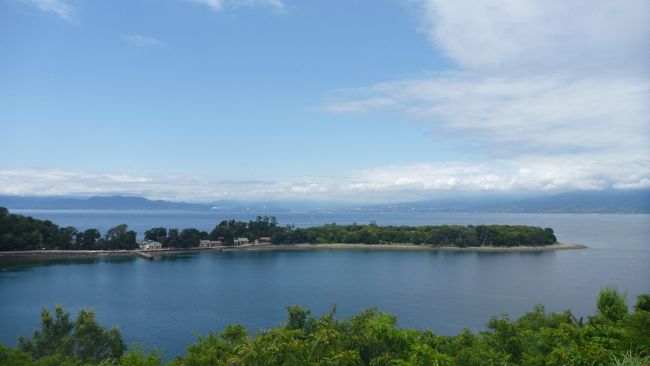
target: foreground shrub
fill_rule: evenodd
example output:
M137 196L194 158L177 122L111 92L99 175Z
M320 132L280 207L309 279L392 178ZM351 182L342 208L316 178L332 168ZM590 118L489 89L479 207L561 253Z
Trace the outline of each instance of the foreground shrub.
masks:
M200 336L188 349L186 355L178 356L167 365L174 366L313 365L366 365L375 366L428 365L435 366L477 365L523 365L530 366L571 365L612 365L623 366L650 365L650 314L647 310L648 295L639 296L634 312L630 315L623 295L615 289L607 288L601 291L597 301L598 313L585 321L578 319L569 311L560 313L548 312L540 305L515 321L506 316L494 317L488 322L486 331L475 333L465 330L454 336L436 335L430 330L399 329L396 317L373 308L347 319L337 320L335 307L321 317L315 317L308 310L298 306L288 307L287 321L282 325L250 336L242 325L230 325L222 332ZM81 310L74 322L62 308L57 307L54 315L44 310L41 316L42 328L29 339L21 337L17 350L0 346L0 366L92 365L113 366L160 366L164 363L155 352L146 354L141 347L132 348L128 353L118 330L105 328L97 324L91 310Z

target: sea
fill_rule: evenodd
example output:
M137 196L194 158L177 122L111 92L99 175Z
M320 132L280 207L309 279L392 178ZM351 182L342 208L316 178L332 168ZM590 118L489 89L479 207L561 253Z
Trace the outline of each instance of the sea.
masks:
M379 225L507 224L512 225L531 225L554 228L559 242L585 244L587 249L529 253L468 253L355 250L201 253L166 255L151 261L138 258L99 258L67 260L0 261L0 343L15 347L19 335L30 336L39 326L39 314L42 308L52 309L57 303L73 314L83 308L93 308L100 324L118 327L127 343L161 351L167 360L182 353L198 336L221 331L229 324L244 324L252 334L282 324L286 319L286 306L297 304L306 307L317 317L335 306L337 317L345 318L371 307L396 315L400 327L431 329L438 334L454 335L466 328L475 331L485 330L491 316L509 316L513 319L543 303L548 311L571 310L576 316L586 318L595 313L597 293L604 287L615 287L625 294L629 305L633 305L637 295L650 292L650 215L630 214L535 214L307 211L303 212L196 212L11 210L13 212L51 220L61 226L73 226L78 229L99 228L102 232L124 222L141 237L150 227L193 228L209 231L223 219L251 220L260 215L275 216L281 224L302 227L332 223L342 224L375 222Z

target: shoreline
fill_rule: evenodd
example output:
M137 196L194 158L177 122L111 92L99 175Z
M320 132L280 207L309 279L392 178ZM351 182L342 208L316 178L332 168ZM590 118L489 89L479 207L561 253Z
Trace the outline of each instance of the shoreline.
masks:
M570 250L587 249L586 245L561 243L543 246L491 247L459 247L407 244L355 244L333 243L327 243L325 244L291 244L265 245L245 247L229 247L223 248L223 252L254 251L290 251L313 250L321 250L325 249L334 250L377 250L400 251L433 251L456 252L508 253L544 252L560 250Z
M54 259L79 258L128 257L149 256L171 254L175 254L201 252L220 252L223 248L166 248L158 250L43 250L21 251L0 251L0 261L10 259Z
M235 252L258 251L293 251L316 250L378 250L401 251L431 251L454 252L499 253L527 253L544 252L560 250L574 250L588 248L584 245L561 243L543 246L490 247L459 247L424 245L406 244L357 244L327 243L325 244L271 244L236 247L190 248L172 248L156 250L45 250L0 252L0 261L9 259L78 258L125 257L131 257L142 256L142 252L149 256L203 252Z

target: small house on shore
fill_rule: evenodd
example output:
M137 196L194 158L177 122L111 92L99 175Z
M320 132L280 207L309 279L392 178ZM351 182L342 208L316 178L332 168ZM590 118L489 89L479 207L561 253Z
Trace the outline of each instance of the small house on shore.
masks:
M234 239L234 245L236 246L245 245L249 245L250 243L249 239L245 237L242 237Z
M271 238L269 237L259 237L259 238L255 240L255 244L258 245L272 244L271 243Z
M199 247L202 248L209 248L221 246L223 242L220 240L200 240Z
M141 250L153 250L162 249L162 244L159 242L151 240L142 240L137 242L138 245Z

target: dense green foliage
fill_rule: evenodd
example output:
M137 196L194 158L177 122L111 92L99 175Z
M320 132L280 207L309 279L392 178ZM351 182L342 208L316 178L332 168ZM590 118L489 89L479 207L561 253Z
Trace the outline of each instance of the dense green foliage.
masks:
M7 209L0 207L0 250L23 250L60 247L65 248L70 247L73 235L77 234L73 227L61 228L49 221L43 221L20 215L13 214L9 214Z
M212 240L223 239L226 245L232 245L234 238L245 237L251 240L261 237L271 237L274 244L327 243L351 243L374 244L406 243L464 247L483 246L537 246L555 244L557 240L552 229L527 226L489 225L466 226L456 225L428 226L379 226L374 223L363 225L354 224L350 225L342 225L330 224L306 228L297 228L292 226L280 227L275 217L258 217L254 220L247 222L231 220L224 220L218 224L209 236Z
M275 217L259 216L255 219L248 222L232 220L223 220L210 232L210 238L214 240L221 239L225 245L233 245L235 237L236 238L244 237L250 240L254 240L260 237L271 237L276 236L278 232L286 230L291 230L291 227L284 228L279 226Z
M53 249L72 250L97 250L134 249L138 247L136 243L136 232L128 230L127 225L122 224L108 230L105 237L101 237L100 231L94 229L90 229L80 232L73 227L62 228L48 220L40 220L27 216L15 214L10 214L6 208L0 207L0 251Z
M160 242L164 247L177 248L183 248L198 247L200 240L208 239L209 237L207 232L198 230L193 228L183 229L180 233L178 229L168 229L161 227L153 228L145 232L145 239Z
M342 225L330 224L306 228L297 228L292 226L280 227L274 217L257 217L256 220L247 222L230 220L220 222L209 235L212 240L223 239L226 245L232 245L234 238L245 237L251 240L261 237L271 237L274 244L325 243L351 243L374 244L406 243L464 247L485 246L538 246L554 244L557 240L552 229L527 226L493 225L462 226L458 225L426 226L379 226L374 223L363 225L354 224L350 225Z
M19 343L16 351L0 346L0 365L96 365L102 362L110 364L118 362L127 348L118 329L108 329L99 325L96 321L94 313L86 309L81 310L74 321L70 319L70 315L57 305L54 315L44 308L41 314L41 330L34 332L32 338L19 337Z
M188 347L187 354L173 359L168 366L321 365L522 365L532 366L555 365L617 365L621 366L650 365L650 313L646 309L649 294L639 297L633 313L629 314L624 298L616 289L602 290L597 302L598 313L586 320L578 319L569 311L561 313L547 313L541 305L513 322L508 316L492 317L485 332L474 333L466 330L455 336L436 335L430 330L399 329L395 316L370 309L348 319L339 320L335 316L335 308L318 318L311 315L309 311L298 306L288 307L288 319L282 326L262 331L251 337L243 326L230 325L222 332L199 336L196 343ZM117 330L104 328L96 324L93 313L83 309L73 323L68 315L57 307L55 316L44 310L42 316L42 330L35 332L32 339L21 338L17 350L0 346L0 366L89 365L156 366L164 364L156 352L146 353L140 348L135 348L124 354L125 347Z
M322 226L306 228L282 228L277 230L272 237L274 243L354 243L375 244L406 243L464 247L485 246L537 246L555 244L557 240L552 229L527 226L493 225L462 226L458 225L426 226L380 226L373 223L366 225L342 225L330 224Z
M159 241L164 247L181 248L198 247L201 239L222 240L225 245L233 245L236 238L244 237L252 241L261 237L270 237L274 244L327 243L351 243L374 244L406 243L428 245L465 247L488 246L541 246L556 243L556 238L552 229L528 226L494 225L463 226L459 225L425 226L379 226L374 223L363 225L342 225L330 224L306 228L297 228L293 226L280 227L275 217L259 216L254 220L246 221L226 220L222 221L209 233L192 228L187 228L180 231L174 228L169 229L161 227L153 228L145 232L145 239ZM0 251L19 250L54 249L85 250L102 249L109 250L137 248L136 233L128 230L127 225L122 224L108 230L103 238L97 229L89 229L79 233L74 227L61 228L49 221L9 213L6 209L0 207Z

